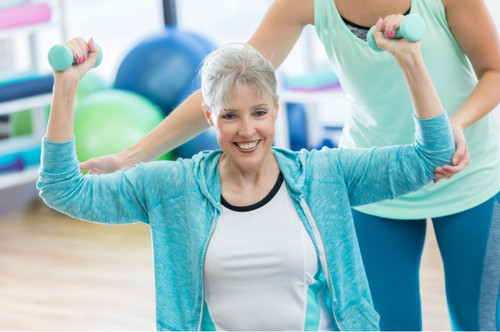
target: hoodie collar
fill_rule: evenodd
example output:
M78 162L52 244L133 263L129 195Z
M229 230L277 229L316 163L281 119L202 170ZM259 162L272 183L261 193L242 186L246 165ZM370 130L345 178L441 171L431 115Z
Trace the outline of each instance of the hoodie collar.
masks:
M217 210L221 210L220 196L221 198L221 190L219 166L219 160L222 154L222 150L206 151L196 154L192 159L195 164L194 171L195 179L201 192L212 204ZM306 154L273 147L273 150L280 169L289 188L291 193L295 198L299 198L302 194L305 181L305 174Z
M303 188L305 184L305 172L306 158L307 154L291 151L286 149L278 148L273 148L274 152L280 169L284 176L285 181L290 189L290 194L296 198L299 199L303 192Z
M220 199L221 195L221 189L219 167L219 160L222 154L222 150L217 150L215 151L204 151L199 153L192 157L192 159L195 165L194 170L195 181L196 181L202 194L209 200L216 209L220 211L221 207Z

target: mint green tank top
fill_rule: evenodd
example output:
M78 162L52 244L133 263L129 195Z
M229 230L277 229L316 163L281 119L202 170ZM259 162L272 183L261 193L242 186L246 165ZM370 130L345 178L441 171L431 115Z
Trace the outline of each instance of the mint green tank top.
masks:
M333 0L314 0L314 18L316 31L324 47L342 86L347 99L348 110L340 143L340 147L362 147L385 146L397 144L409 144L414 141L413 108L409 93L402 74L394 58L387 52L376 52L370 49L366 42L358 38L350 31L342 20ZM448 180L440 180L437 184L431 183L419 191L398 198L356 208L360 211L371 215L396 219L417 219L450 215L469 209L482 203L500 191L500 127L491 111L489 114L469 127L464 131L467 141L471 162L466 168ZM440 0L412 0L411 12L420 15L426 22L427 30L423 38L421 47L424 60L436 89L448 114L452 116L473 90L477 83L477 79L469 62L453 37L446 20L445 10Z

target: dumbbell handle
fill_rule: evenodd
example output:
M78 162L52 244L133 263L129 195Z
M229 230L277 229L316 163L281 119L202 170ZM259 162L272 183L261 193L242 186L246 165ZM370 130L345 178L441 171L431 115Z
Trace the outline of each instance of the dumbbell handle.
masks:
M76 59L74 58L71 50L68 46L61 44L56 45L52 46L48 53L48 59L49 63L54 70L64 71L71 67L71 65L77 63ZM96 46L99 50L99 54L96 62L94 67L98 67L102 60L102 50L97 44Z
M403 19L394 37L390 37L393 39L399 39L403 38L409 41L413 42L417 41L421 39L425 33L426 29L426 25L424 20L418 15L414 14L407 14ZM384 51L377 46L373 33L374 25L368 32L367 36L367 40L368 44L373 50L378 51Z

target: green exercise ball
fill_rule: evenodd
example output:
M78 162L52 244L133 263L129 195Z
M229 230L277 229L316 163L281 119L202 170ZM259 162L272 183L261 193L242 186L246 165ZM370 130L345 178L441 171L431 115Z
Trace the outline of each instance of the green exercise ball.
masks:
M18 111L10 114L9 117L8 128L8 132L9 136L14 137L22 136L27 135L31 135L33 131L32 127L32 123L31 114L32 110L26 109L27 110ZM49 114L50 110L50 106L44 107L45 115L45 119L48 119Z
M173 149L172 151L170 151L156 159L157 160L175 160L177 157Z
M89 95L93 93L107 89L109 86L101 76L92 71L88 71L80 81L78 85L77 94L77 100L80 100Z
M18 111L9 115L9 136L15 136L15 137L19 136L28 135L32 133L31 110L27 109L27 110Z
M160 108L145 98L135 93L116 89L110 89L94 93L80 100L75 111L75 120L74 131L77 156L80 162L104 155L117 153L134 144L148 133L163 120L163 114Z

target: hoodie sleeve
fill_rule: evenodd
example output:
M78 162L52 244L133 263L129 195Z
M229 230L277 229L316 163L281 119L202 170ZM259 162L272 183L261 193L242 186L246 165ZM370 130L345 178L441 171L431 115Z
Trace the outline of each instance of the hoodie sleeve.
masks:
M41 163L37 185L41 197L48 206L53 208L72 217L84 220L112 224L119 224L139 222L149 223L143 188L142 190L140 167L135 167L129 170L123 170L111 174L99 175L82 175L79 168L79 163L76 156L74 139L64 143L53 143L44 138L42 142L42 150Z
M414 144L385 147L377 147L369 149L341 149L339 159L344 176L351 206L361 205L394 198L419 189L428 183L433 179L436 168L450 163L452 157L455 150L454 140L447 114L445 112L439 116L428 119L419 119L414 116L416 131L416 140Z

